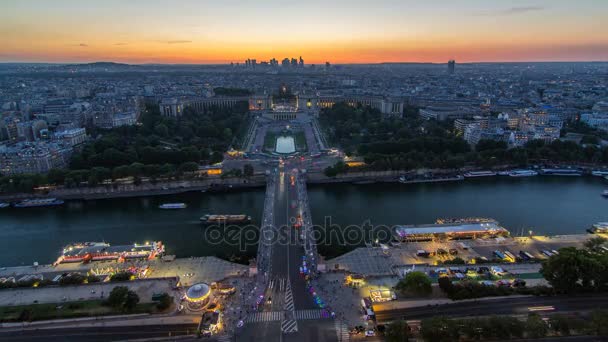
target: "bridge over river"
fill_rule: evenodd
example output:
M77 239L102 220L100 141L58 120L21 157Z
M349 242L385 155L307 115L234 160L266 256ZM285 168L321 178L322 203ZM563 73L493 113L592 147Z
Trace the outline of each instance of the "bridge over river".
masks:
M259 293L259 310L247 317L243 330L236 336L237 340L280 341L284 340L319 341L332 341L345 340L336 333L340 330L340 324L333 319L329 309L320 306L310 284L309 280L317 271L318 258L307 194L305 174L287 161L280 168L268 175L263 217L257 257L257 272L256 280Z

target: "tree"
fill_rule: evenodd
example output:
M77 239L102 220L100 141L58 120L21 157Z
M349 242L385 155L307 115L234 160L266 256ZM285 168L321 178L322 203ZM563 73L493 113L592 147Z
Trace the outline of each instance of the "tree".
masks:
M387 342L398 342L407 341L409 333L409 328L407 324L402 320L398 320L391 323L386 327L384 334L385 338Z
M127 281L132 279L133 275L132 273L127 271L122 271L124 272L121 272L114 274L110 277L110 281L114 282Z
M438 282L439 288L447 294L449 295L453 293L454 289L454 286L450 278L448 277L440 277L438 280Z
M194 172L198 171L199 167L197 163L195 162L186 162L184 163L183 163L179 166L178 171L182 173L190 172Z
M73 273L60 278L59 283L61 285L76 285L83 284L85 277L84 275L77 273Z
M108 298L107 302L111 307L127 312L132 311L136 306L139 302L139 298L137 294L133 291L129 290L127 286L118 286L113 288Z
M546 323L543 320L538 314L530 314L526 321L525 328L526 334L528 338L541 338L546 336L548 332L548 328Z
M136 307L139 302L139 296L133 291L129 290L123 306L124 310L128 312L131 311Z
M570 331L571 329L569 321L571 320L567 317L561 314L555 314L557 315L552 315L549 320L550 325L556 334L557 333L558 333L563 336L566 336L570 335Z
M586 249L593 253L599 253L603 252L602 246L608 241L605 237L597 236L585 241L584 246Z
M124 286L117 286L112 289L112 290L107 300L108 305L115 308L121 308L127 296L128 291L129 291L128 287Z
M408 273L404 278L399 281L395 287L400 293L405 294L412 294L416 295L425 296L429 295L432 291L431 279L423 272L414 271Z
M421 335L425 341L447 341L456 340L459 332L454 323L450 320L444 317L432 317L434 318L422 320L421 325Z
M163 293L159 298L158 300L157 307L160 310L164 310L170 307L173 301L173 297L172 297L166 293Z
M602 310L594 310L591 315L591 328L594 334L601 336L608 336L608 311Z

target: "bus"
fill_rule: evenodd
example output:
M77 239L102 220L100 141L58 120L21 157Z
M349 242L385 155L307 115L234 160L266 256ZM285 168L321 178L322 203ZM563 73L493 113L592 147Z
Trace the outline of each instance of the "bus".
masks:
M495 256L502 260L506 259L505 258L505 255L499 250L495 250L493 253Z
M504 251L504 256L505 256L504 260L511 262L515 262L516 261L516 257L509 251Z

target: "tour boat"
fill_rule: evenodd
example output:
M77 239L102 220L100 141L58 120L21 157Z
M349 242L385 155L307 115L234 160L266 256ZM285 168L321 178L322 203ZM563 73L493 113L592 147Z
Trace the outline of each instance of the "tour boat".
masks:
M251 217L246 215L218 215L208 214L201 217L200 221L205 224L229 223L237 224L244 223L248 223L251 221Z
M184 203L166 203L159 205L160 210L161 209L182 209L187 208L187 205Z
M537 176L538 174L538 172L531 170L514 170L509 172L509 176L512 177L526 177Z
M55 206L64 204L64 201L59 199L53 198L47 198L45 199L27 199L22 201L15 204L14 205L15 208L42 207L47 206Z
M582 172L576 169L542 169L541 172L544 175L567 176L582 176Z
M602 196L607 197L608 199L608 190L604 190L602 194Z
M595 170L591 173L593 176L608 177L608 170Z
M0 208L5 208L10 206L10 204L8 203L0 203Z
M485 177L492 176L496 176L496 172L488 171L471 171L464 174L464 177L468 178Z

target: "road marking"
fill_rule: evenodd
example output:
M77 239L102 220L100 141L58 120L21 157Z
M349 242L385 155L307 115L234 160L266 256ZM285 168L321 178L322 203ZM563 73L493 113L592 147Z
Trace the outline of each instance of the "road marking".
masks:
M287 279L287 283L285 295L285 304L284 309L288 311L294 311L295 308L294 303L292 291L289 279Z
M338 341L343 342L350 341L350 336L347 325L339 320L334 320L334 325L336 332L338 340Z
M253 323L266 322L279 321L284 319L284 312L280 311L268 311L264 312L256 312L247 316L245 323Z
M315 309L310 309L308 310L301 310L295 311L295 319L299 320L320 319L326 318L330 318L330 316L325 310Z
M281 331L284 333L293 333L298 331L297 322L296 320L283 320L281 324Z

